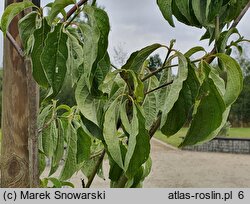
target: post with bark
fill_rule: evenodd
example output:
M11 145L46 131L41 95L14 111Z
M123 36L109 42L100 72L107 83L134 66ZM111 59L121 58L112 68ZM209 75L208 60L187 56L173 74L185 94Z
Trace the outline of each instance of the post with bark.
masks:
M4 56L3 65L4 69L3 80L3 97L2 130L1 167L1 187L7 188L10 187L38 187L39 182L38 171L38 161L37 134L36 121L38 109L39 96L38 88L32 77L31 65L29 61L24 59L16 50L11 42L5 36L4 43ZM22 45L21 44L18 32L18 21L22 16L20 15L15 17L9 28L9 32L18 45ZM18 2L18 0L5 0L5 7L14 2ZM35 2L39 4L40 0Z

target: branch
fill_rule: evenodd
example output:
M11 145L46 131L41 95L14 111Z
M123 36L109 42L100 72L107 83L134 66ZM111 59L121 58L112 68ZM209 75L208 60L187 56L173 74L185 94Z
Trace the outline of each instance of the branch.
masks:
M153 92L165 87L172 84L173 83L173 79L172 81L166 83L160 86L145 93L145 96Z
M81 0L76 4L68 11L66 15L66 19L65 20L64 18L60 21L63 22L67 20L74 14L77 9L88 1L89 0Z
M105 150L104 149L100 157L99 156L99 160L98 160L93 172L92 173L89 179L88 180L87 185L86 183L86 188L89 188L91 185L95 177L95 175L96 175L99 168L104 158L105 154Z
M179 66L179 64L174 64L172 65L164 66L154 71L147 75L143 78L141 80L142 82L153 76L162 71L165 69L166 69ZM200 61L205 57L195 60L191 61L191 63L195 63Z
M7 30L6 36L7 38L13 46L21 58L23 58L25 56L24 53L24 52L20 46L9 32Z

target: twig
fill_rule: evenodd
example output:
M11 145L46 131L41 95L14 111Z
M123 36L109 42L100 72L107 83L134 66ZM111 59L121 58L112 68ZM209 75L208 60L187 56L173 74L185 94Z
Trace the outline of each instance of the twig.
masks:
M172 84L173 83L173 79L172 81L166 83L160 86L145 93L145 96L153 92L165 87Z
M77 9L88 1L89 0L81 0L73 6L67 13L66 15L66 19L63 18L61 21L63 22L67 20L74 14Z
M179 66L179 64L174 64L172 65L164 66L154 71L147 75L143 78L141 80L142 82L153 76L162 71L165 69L166 69ZM191 61L191 63L195 63L200 61L205 57L195 60Z
M8 30L6 33L6 36L13 46L17 52L20 56L21 57L23 58L25 56L23 50L22 49L13 37L9 32Z
M68 21L65 27L66 28L69 26L80 13L79 11L77 12L76 12L74 16L69 20L71 21Z
M90 179L89 177L88 181L86 185L86 188L89 188L91 185L95 177L95 175L96 175L99 168L104 158L105 154L105 150L104 149L100 157L99 158L99 159L94 169L94 170L90 176Z

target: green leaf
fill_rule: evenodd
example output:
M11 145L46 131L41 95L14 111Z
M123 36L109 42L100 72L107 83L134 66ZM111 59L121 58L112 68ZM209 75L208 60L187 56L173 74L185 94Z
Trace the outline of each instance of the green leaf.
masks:
M239 34L237 29L235 28L233 28L227 31L222 32L219 37L218 41L216 42L216 46L219 53L225 53L228 40L230 37L232 35L236 33Z
M137 74L134 72L130 70L128 72L130 76L132 76L133 85L130 86L133 87L134 91L134 95L136 99L137 102L139 103L143 101L144 97L144 85L140 79L139 80L138 74Z
M118 119L119 114L118 109L119 111L119 106L121 98L120 97L113 101L113 102L108 109L105 114L103 128L103 132L104 140L107 145L108 153L109 151L110 155L113 159L120 167L121 168L123 168L123 163L120 146L120 141L118 137L118 132L116 127Z
M108 60L107 55L108 41L108 37L110 29L109 20L107 13L101 9L94 7L89 6L85 6L84 9L85 14L87 15L89 20L88 24L84 23L80 25L80 29L83 35L84 41L84 48L83 52L84 64L84 73L86 80L86 84L89 89L93 88L95 92L98 88L94 82L95 78L95 74L100 74L100 70L96 70L105 63L105 70L110 68L106 67ZM95 84L92 86L93 82Z
M103 93L107 93L109 95L109 99L111 97L112 93L112 89L117 80L117 76L119 73L125 71L123 70L120 69L116 70L108 72L99 88Z
M150 150L150 137L148 131L146 130L145 123L145 118L140 107L137 104L133 103L133 117L131 123L132 128L131 129L131 133L129 136L129 140L128 144L127 153L125 157L124 167L126 174L128 178L132 178L136 173L140 166L146 162L149 156Z
M177 0L179 1L175 1L176 5L178 8L180 12L184 17L185 15L185 17L190 23L191 25L192 23L192 19L190 13L189 0Z
M58 129L58 137L56 143L56 149L54 153L53 162L54 167L55 165L59 164L63 156L64 152L64 134L65 134L63 125L61 120L59 119L57 119Z
M93 82L93 87L95 87L99 89L100 84L101 85L105 78L108 73L109 73L110 69L110 59L108 54L107 51L105 55L104 55L103 59L99 61L97 65L97 69L95 70Z
M152 124L153 124L157 117L159 111L158 106L158 97L157 92L154 91L146 95L142 106L143 108L146 122L145 126L146 125L147 130L149 130ZM148 81L148 89L147 91L153 90L153 89L158 87L159 85L158 81L156 77L151 77Z
M206 19L207 19L206 17L208 12L207 9L207 3L211 1L209 0L191 0L192 2L192 7L195 15L197 19L200 23L200 24L205 25L206 23Z
M157 108L162 111L164 109L165 101L168 95L170 90L170 86L167 86L162 88L156 92L157 94L158 106ZM159 86L171 81L172 79L173 81L173 77L172 70L170 69L166 69L162 72L159 82L160 82ZM168 63L167 65L169 65Z
M185 57L189 58L194 54L198 52L202 51L206 53L205 49L204 48L200 46L195 46L197 47L194 47L187 51L184 55Z
M28 8L35 7L37 7L30 1L21 1L23 2L13 3L11 4L6 7L6 9L5 9L1 19L1 28L4 34L5 36L10 24L14 17L24 10Z
M141 70L145 60L149 57L149 55L153 53L156 50L161 47L163 46L159 44L153 44L151 45L146 47L142 49L131 54L130 58L129 58L124 66L122 66L122 70L123 69L131 70L138 74L140 74Z
M46 159L45 154L41 151L39 150L38 156L39 168L39 175L41 175L44 171L46 167Z
M220 13L223 2L223 0L211 0L211 2L209 6L209 10L207 18L207 22L211 22L214 23L217 15Z
M86 84L85 78L83 75L78 82L77 85L75 93L75 96L78 107L83 115L84 115L84 117L91 121L98 126L99 125L97 116L98 114L98 106L99 100L94 98L90 92Z
M177 19L179 21L187 25L191 25L191 22L184 16L180 10L177 5L177 1L172 1L172 10L173 14Z
M167 119L165 123L161 128L162 133L168 136L171 136L177 133L185 124L191 114L190 114L199 90L200 84L195 72L194 67L190 64L189 63L188 70L188 76L186 80L185 82L184 80L183 86L180 92L178 100L175 103L173 107L167 115Z
M78 81L79 75L78 71L79 67L83 62L83 49L78 40L75 36L68 32L67 31L68 39L67 45L68 43L69 57L67 62L67 66L70 71L69 72L70 76L71 74L72 84L74 84Z
M22 41L23 45L26 50L28 49L28 45L27 44L28 40L32 35L36 28L36 20L38 13L34 11L32 12L31 12L24 17L18 22L18 26L20 37Z
M77 129L77 160L77 164L79 164L88 159L90 155L91 140L90 136L86 133L82 127L81 127Z
M40 86L47 87L49 86L48 80L45 74L44 68L43 68L41 60L41 55L44 49L45 45L45 40L47 37L47 36L51 29L46 20L47 19L43 19L42 22L41 28L38 29L34 31L34 41L33 48L31 53L32 67L33 72L33 76L36 81Z
M48 17L49 23L49 24L53 24L52 23L56 16L64 10L64 8L68 6L69 5L77 3L74 1L76 0L55 0L51 8L51 10Z
M59 24L55 27L53 32L49 33L45 41L45 46L43 51L41 55L41 60L45 73L46 76L51 87L52 87L53 91L52 95L49 97L52 97L58 94L63 84L67 70L66 61L67 63L68 55L68 49L67 44L68 36L63 31L63 24Z
M45 126L42 132L42 148L44 152L47 157L52 157L54 149L54 133L53 135L54 127L52 126L56 125L51 120L51 115L49 115L45 121L46 127Z
M166 123L168 114L171 110L178 99L183 86L184 81L187 79L188 75L188 64L186 59L181 53L177 52L176 54L178 57L179 62L178 73L177 77L174 81L170 88L169 92L166 98L165 99L164 107L162 108L162 112L161 129Z
M231 105L231 104L235 102L242 90L243 86L243 76L242 71L239 64L238 65L237 61L230 57L225 54L217 54L216 56L221 60L224 65L227 75L226 91L224 96L224 100L227 107Z
M223 115L226 110L226 106L222 97L216 86L211 78L206 77L200 89L199 94L200 101L190 127L184 140L180 147L191 145L199 144L209 140L217 135L213 134L220 127L223 122Z
M100 140L104 140L103 138L102 129L99 128L96 124L89 120L81 114L81 119L84 125L91 135L96 138Z
M130 122L128 118L127 112L127 108L129 105L129 101L127 100L125 101L121 104L119 111L120 111L120 117L123 128L128 134L131 134L131 126Z
M96 166L99 161L99 157L94 157L92 158L87 159L89 160L84 161L84 162L82 166L81 170L85 176L89 179L92 176L93 172L96 168Z
M66 151L65 162L62 170L60 176L60 180L66 180L70 178L76 172L77 168L77 161L76 157L77 151L77 135L76 131L72 125L73 124L69 124L67 131L68 142L67 145Z
M162 14L166 20L167 20L170 25L174 27L175 26L173 21L172 14L172 0L157 0L157 3L159 7Z

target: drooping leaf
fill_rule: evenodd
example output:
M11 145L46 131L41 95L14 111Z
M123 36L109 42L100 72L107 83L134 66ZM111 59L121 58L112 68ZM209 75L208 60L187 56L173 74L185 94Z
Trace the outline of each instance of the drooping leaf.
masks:
M43 51L41 55L41 60L45 74L51 87L52 87L53 92L50 97L52 97L58 94L63 84L67 70L66 61L67 63L68 55L68 49L67 44L68 36L63 31L63 26L62 24L58 24L51 33L49 33L45 41L45 45Z
M105 114L103 128L103 134L106 145L107 143L107 148L110 155L117 164L123 169L123 163L121 151L120 146L120 141L118 137L118 132L116 127L118 119L119 113L119 106L121 98L120 97L113 101L113 102L108 109Z
M189 0L177 0L179 1L175 1L176 5L178 8L180 12L184 17L185 15L185 17L190 23L190 24L194 23L191 21L193 21L190 14Z
M85 5L84 10L85 14L87 15L89 20L88 23L84 23L80 25L80 29L83 35L84 41L84 48L83 52L84 64L84 73L87 87L90 89L94 89L94 91L98 90L95 84L92 87L93 81L96 78L95 74L100 74L100 70L97 68L103 65L103 63L107 64L108 60L107 56L108 38L110 28L108 15L105 11L96 7L86 6Z
M177 5L177 1L172 1L172 10L173 14L177 19L179 21L187 25L191 25L191 23L182 13Z
M103 137L102 129L96 125L96 124L89 120L81 114L81 119L84 125L92 136L100 140L104 140Z
M162 110L161 129L165 124L166 123L168 114L173 107L176 101L178 100L180 92L182 89L184 81L187 79L188 73L188 64L186 59L181 53L177 52L176 54L177 54L179 62L178 73L177 77L174 81L170 88L169 92L166 98L165 97L164 108L163 106Z
M183 142L180 146L181 147L189 145L193 145L202 143L211 139L217 135L214 134L219 127L220 127L223 121L223 115L226 110L226 106L222 97L223 97L218 90L218 89L211 78L206 77L200 89L199 94L200 101L193 119L191 125Z
M160 9L162 14L166 20L167 20L170 25L174 27L175 26L173 21L172 14L172 0L157 0L157 3Z
M34 11L28 14L18 22L18 26L19 32L20 37L23 43L24 48L27 49L28 49L28 45L27 44L29 39L32 35L36 28L36 20L38 13Z
M145 124L147 129L149 130L151 126L157 117L159 109L158 108L158 98L157 91L156 93L155 91L148 94L147 94L145 98L142 106L144 111L146 123ZM156 77L151 77L148 81L148 91L152 90L158 87L159 85L159 83Z
M90 92L85 82L85 78L83 75L78 82L77 85L77 87L75 92L75 96L78 107L83 115L84 115L84 117L91 121L98 126L99 125L97 116L98 112L98 106L99 100L94 98Z
M101 85L109 71L110 71L110 59L108 53L106 53L103 58L103 59L100 60L97 65L97 69L95 70L93 82L93 87L94 87L99 89L100 84Z
M235 28L231 29L229 31L225 31L220 34L218 41L216 44L217 49L219 53L225 53L228 40L230 36L236 33L238 33L238 30Z
M35 7L37 7L30 1L26 1L28 0L16 3L13 3L7 6L1 18L1 28L4 34L5 36L10 24L14 17L24 10L28 8Z
M76 131L72 125L73 124L69 124L67 131L68 142L67 145L65 158L65 162L63 166L63 168L60 175L60 180L66 180L70 178L76 172L77 168L77 161L76 157L77 151L77 135Z
M157 91L158 108L157 106L157 108L162 111L164 109L165 101L168 95L170 90L170 86L165 86L167 87L164 87ZM172 70L170 69L167 69L163 70L163 71L159 80L159 86L160 86L171 81L172 79L173 81L173 77Z
M192 7L194 11L194 13L198 21L203 25L206 23L206 15L207 1L205 0L204 1L200 0L192 0Z
M207 16L207 22L215 22L215 20L216 16L220 14L220 12L223 2L223 0L211 0L210 5L206 5L209 6L208 11L209 9Z
M79 72L78 72L79 67L83 62L83 49L78 40L75 36L68 32L67 31L68 38L68 42L69 57L67 62L69 71L69 73L71 76L72 81L72 85L76 83L77 82L79 77Z
M44 158L46 158L44 153L43 152L39 150L38 156L39 168L39 175L41 175L44 171L46 167L46 159Z
M64 133L65 135L63 124L61 120L59 119L57 119L58 129L58 136L56 144L56 148L53 159L53 165L55 165L59 164L59 163L63 157L64 151Z
M46 128L45 126L42 132L42 147L44 152L47 157L51 157L53 156L54 146L54 136L53 132L54 126L55 124L51 120L51 116L49 116L46 121Z
M49 23L49 24L53 24L52 23L56 16L64 10L64 8L68 6L69 5L77 3L74 1L76 0L55 0L53 4L52 5L51 10L48 17Z
M189 62L188 71L188 76L186 80L184 81L183 86L180 92L179 97L175 103L173 107L167 115L167 119L165 123L161 128L162 133L168 136L170 136L176 134L184 125L188 119L188 117L192 115L190 114L199 90L200 84L193 67Z
M129 140L128 144L127 153L125 157L124 167L126 174L128 178L132 178L136 173L140 166L146 162L149 156L150 150L150 138L149 133L146 129L145 124L145 118L139 105L133 103L133 117L131 123L131 133L129 136Z
M217 57L223 62L225 69L227 73L226 91L224 97L224 99L226 106L230 106L231 104L235 102L241 92L241 91L243 87L243 76L242 71L239 64L238 65L237 61L230 57L225 54L217 54Z
M45 74L44 68L43 68L41 60L41 55L45 45L45 40L47 37L48 33L49 33L51 28L50 27L48 24L46 19L43 19L42 22L41 28L38 29L34 31L34 41L33 48L31 54L32 66L33 76L36 81L40 86L47 87L49 86L48 80Z
M123 129L125 131L129 134L131 134L131 126L128 116L127 112L127 108L130 104L129 105L130 101L127 100L125 101L121 104L119 111L120 115L120 117Z
M161 47L163 46L159 44L153 44L151 45L146 47L142 49L131 54L131 55L124 66L122 66L122 70L123 69L131 70L138 74L141 72L141 69L144 63L144 62L149 56L151 54L156 50Z
M77 164L79 164L88 159L90 155L91 141L91 140L90 136L86 133L82 127L81 127L77 129L77 160Z

